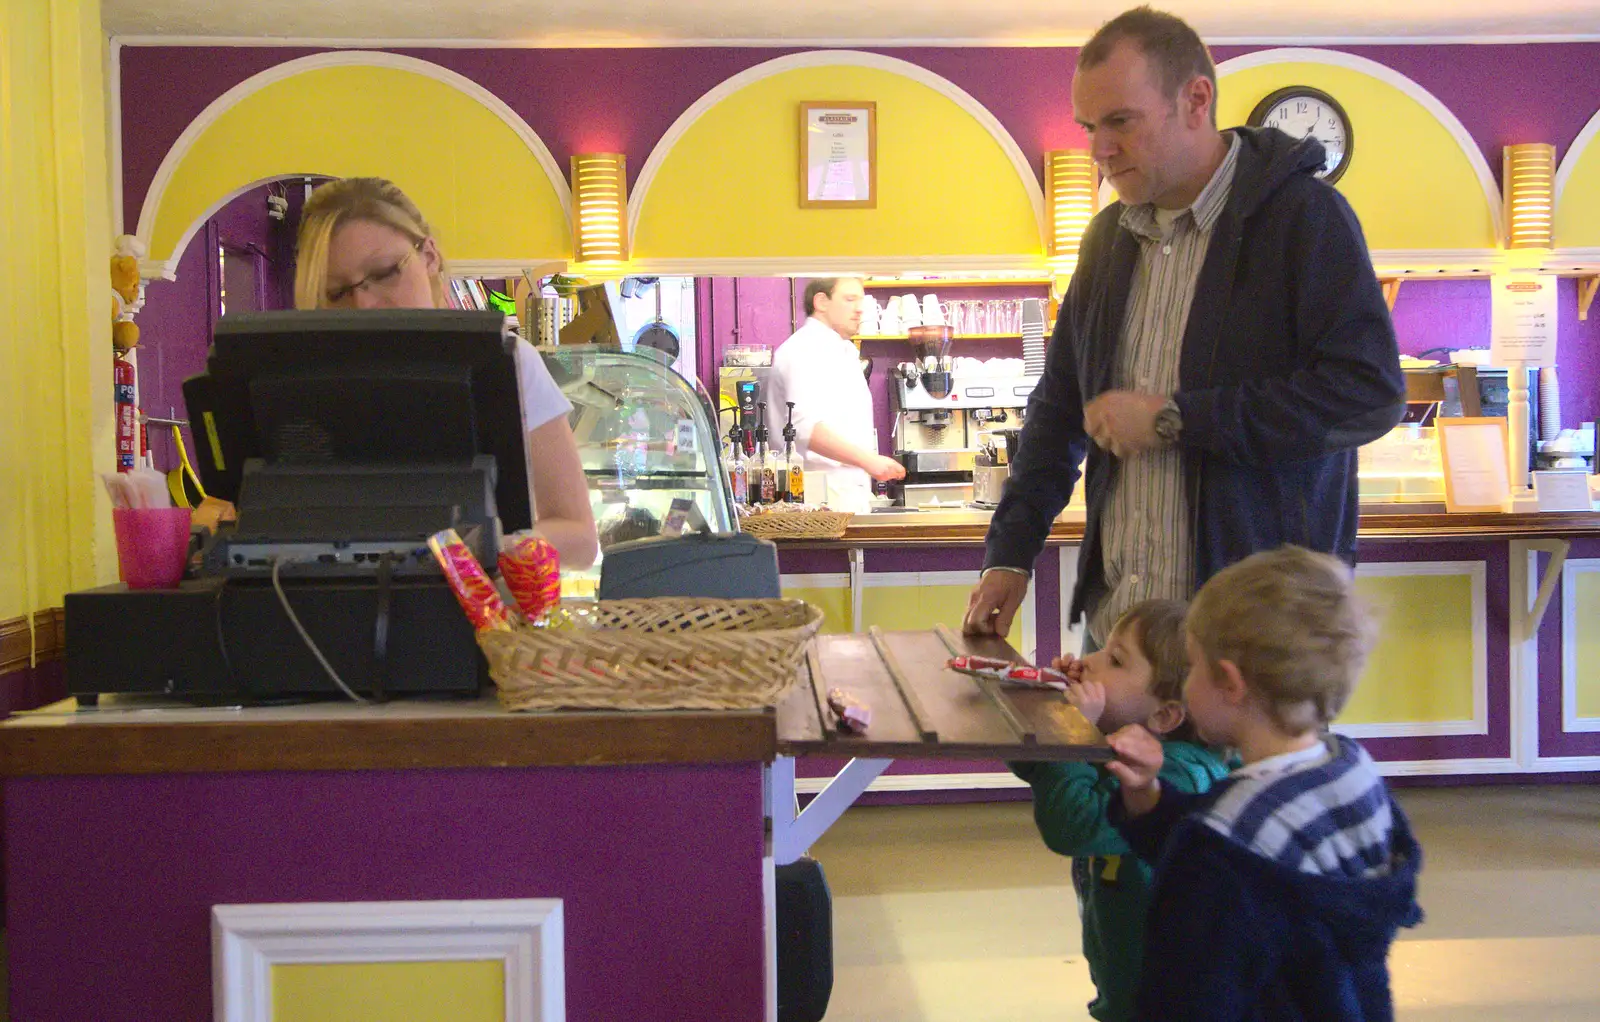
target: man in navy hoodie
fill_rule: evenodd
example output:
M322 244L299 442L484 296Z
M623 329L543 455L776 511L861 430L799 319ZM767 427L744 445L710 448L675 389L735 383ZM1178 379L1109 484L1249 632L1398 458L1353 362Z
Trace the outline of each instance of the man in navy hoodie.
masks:
M1388 432L1403 412L1404 388L1393 329L1356 217L1345 199L1316 176L1325 161L1321 144L1270 129L1216 130L1216 72L1200 37L1177 17L1139 7L1107 23L1080 52L1073 82L1075 116L1092 137L1094 158L1120 199L1098 214L1083 237L1077 269L1062 303L1042 378L1030 399L1010 479L986 537L985 570L969 601L966 631L1005 634L1027 591L1031 567L1076 483L1086 450L1087 520L1070 620L1087 613L1089 641L1098 647L1121 612L1145 599L1186 599L1214 572L1258 550L1292 543L1354 561L1358 518L1357 447Z

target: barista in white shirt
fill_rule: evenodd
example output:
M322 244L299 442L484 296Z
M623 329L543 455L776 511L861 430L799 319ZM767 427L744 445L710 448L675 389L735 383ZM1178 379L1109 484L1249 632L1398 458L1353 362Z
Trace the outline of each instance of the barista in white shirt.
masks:
M806 497L809 504L826 501L833 510L865 514L870 508L871 480L887 481L905 477L901 463L877 453L871 397L852 338L856 335L862 319L863 287L860 278L813 279L804 292L804 305L809 317L801 328L776 349L767 389L767 422L774 436L778 435L787 414L786 402L795 402L793 420L807 475Z

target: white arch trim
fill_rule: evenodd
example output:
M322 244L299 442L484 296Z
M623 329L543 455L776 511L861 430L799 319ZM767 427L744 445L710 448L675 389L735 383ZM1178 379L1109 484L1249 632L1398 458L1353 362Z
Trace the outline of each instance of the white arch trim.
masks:
M1016 170L1032 203L1041 238L1045 230L1044 194L1036 174L1019 145L996 117L971 95L947 79L910 62L878 54L852 50L815 50L774 58L727 78L702 96L675 120L654 148L641 169L629 201L629 236L636 237L640 213L653 181L674 146L700 117L731 95L764 78L796 69L842 65L872 68L898 74L938 92L971 115L996 140Z
M1575 138L1562 158L1554 182L1556 207L1559 208L1564 189L1588 146L1600 133L1600 111L1597 111Z
M1418 83L1397 71L1370 59L1339 51L1304 47L1282 47L1246 54L1223 62L1215 68L1219 79L1228 74L1256 67L1282 63L1319 63L1337 66L1362 73L1391 85L1414 99L1439 121L1456 141L1476 173L1490 210L1497 239L1504 237L1502 198L1491 169L1473 138L1457 117L1434 95Z
M202 134L232 108L251 95L272 84L309 71L333 67L364 66L387 68L416 73L451 87L481 104L505 123L530 150L546 174L570 223L571 195L566 176L544 142L522 118L501 99L467 77L434 63L408 56L381 51L343 50L316 54L280 63L239 83L212 101L183 131L163 159L147 191L135 233L148 247L161 203L174 174ZM157 273L170 279L182 254L201 224L235 196L281 176L254 182L235 191L208 209L206 215L190 225L181 237L169 259L150 264Z

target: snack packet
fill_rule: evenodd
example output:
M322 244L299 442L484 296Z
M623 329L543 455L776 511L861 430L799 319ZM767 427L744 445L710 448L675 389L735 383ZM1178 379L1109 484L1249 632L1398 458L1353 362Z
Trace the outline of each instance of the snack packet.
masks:
M511 612L473 554L454 529L446 529L429 537L428 544L460 604L476 631L495 629L509 629L511 625Z

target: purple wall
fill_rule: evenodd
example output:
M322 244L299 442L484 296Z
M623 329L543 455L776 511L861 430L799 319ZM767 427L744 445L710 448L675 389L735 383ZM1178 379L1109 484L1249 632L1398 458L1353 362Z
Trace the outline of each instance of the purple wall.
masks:
M11 1017L38 1022L211 1019L210 909L213 904L265 902L563 898L568 1016L574 1022L675 1018L752 1022L761 1018L764 995L761 778L758 764L735 766L14 778L4 784Z
M1407 282L1401 286L1393 316L1402 354L1415 354L1437 348L1488 348L1492 297L1487 279L1472 280ZM1593 310L1588 321L1577 320L1577 280L1564 279L1559 282L1558 362L1563 426L1571 427L1600 418L1600 305Z
M731 75L795 50L778 48L683 48L679 49L567 50L519 49L419 49L394 51L437 63L474 80L500 97L532 127L563 167L573 152L597 149L624 151L634 175L672 122L698 98ZM1342 47L1392 68L1434 93L1461 120L1498 175L1500 148L1509 143L1542 139L1564 151L1596 109L1593 93L1570 84L1592 81L1600 67L1600 43L1566 44ZM140 111L122 122L126 221L131 231L158 165L182 130L219 94L260 71L317 50L267 47L207 48L129 46L120 51L123 109ZM1082 131L1072 121L1070 87L1074 48L897 48L877 51L939 73L975 97L996 116L1037 168L1046 149L1083 143ZM1219 47L1219 61L1262 48Z
M794 49L686 48L653 50L421 49L397 51L447 67L488 88L528 122L563 166L573 152L595 149L624 151L634 175L673 121L699 97L732 75ZM1551 141L1562 154L1595 111L1593 90L1573 89L1569 83L1594 81L1600 70L1600 43L1567 44L1344 47L1345 51L1383 64L1419 83L1458 116L1498 177L1503 145L1532 140ZM127 225L133 228L158 165L182 130L218 95L254 74L317 50L267 47L209 48L133 46L120 51L123 108L141 112L123 121L123 183ZM1072 116L1070 85L1074 48L895 48L878 52L940 73L991 110L1038 169L1045 149L1085 144ZM1487 340L1487 285L1480 282L1407 283L1395 311L1404 350L1482 345ZM1563 295L1563 422L1573 424L1600 416L1600 316L1578 325L1572 299ZM787 335L786 302L756 302L759 285L741 284L741 324L746 342L777 344ZM732 328L730 298L719 290L714 310L702 307L702 327L716 320L715 352ZM882 435L887 437L886 377L880 368L873 381ZM864 353L887 364L905 357L896 347ZM1257 47L1218 47L1218 61L1261 49ZM172 361L193 361L188 348Z
M253 256L259 272L256 292L231 308L292 308L295 228L304 198L303 187L287 187L289 210L285 221L272 220L267 214L265 185L236 197L198 230L179 260L174 280L148 281L145 305L137 317L141 332L139 359L141 407L149 416L187 418L181 387L184 379L203 371L215 321L220 287L215 251L220 243L234 252ZM164 427L151 431L150 445L156 467L167 471L178 465L169 430ZM192 437L185 431L185 442L193 451Z

